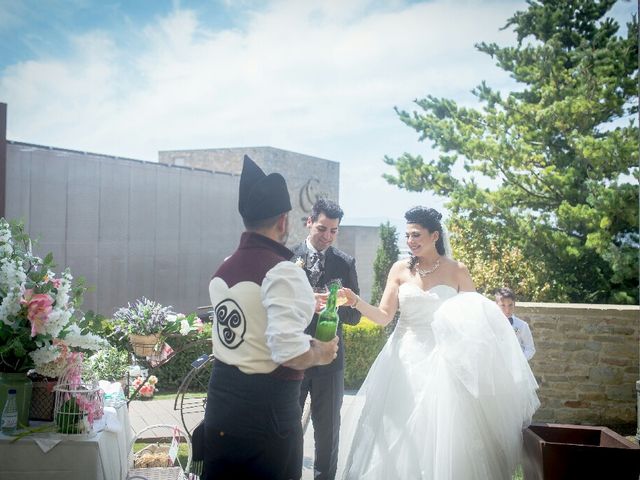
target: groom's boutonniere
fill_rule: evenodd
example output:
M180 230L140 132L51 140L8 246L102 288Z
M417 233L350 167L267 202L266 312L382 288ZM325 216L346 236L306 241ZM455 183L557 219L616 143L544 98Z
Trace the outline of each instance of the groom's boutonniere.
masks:
M302 257L297 257L294 263L295 263L296 266L303 268L305 267L305 263Z

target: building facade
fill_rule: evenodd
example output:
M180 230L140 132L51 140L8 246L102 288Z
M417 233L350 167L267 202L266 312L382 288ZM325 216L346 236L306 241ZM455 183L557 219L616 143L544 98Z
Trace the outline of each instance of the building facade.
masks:
M5 218L24 222L28 234L37 241L33 250L42 257L51 251L59 271L68 266L75 277L83 277L89 287L83 307L109 317L116 309L144 296L186 313L208 304L208 282L219 264L235 250L243 225L237 209L239 178L243 155L247 153L268 172L279 171L286 177L292 200L290 246L306 237L304 222L315 199L320 195L338 201L339 163L268 147L245 149L223 149L189 152L161 152L159 163L8 141L6 147ZM358 258L364 287L373 258ZM358 240L350 239L348 253L356 255ZM378 229L371 229L363 244L371 243ZM216 160L201 163L200 157Z

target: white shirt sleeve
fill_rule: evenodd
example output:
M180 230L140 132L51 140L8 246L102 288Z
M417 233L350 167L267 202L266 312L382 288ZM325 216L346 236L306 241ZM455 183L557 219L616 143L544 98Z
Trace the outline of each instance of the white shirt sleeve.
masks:
M311 321L315 310L315 297L303 269L291 262L284 261L279 263L267 273L261 287L262 302L267 312L266 342L271 352L271 358L276 363L281 364L305 353L310 347L311 336L303 332Z
M519 339L526 359L529 360L534 356L535 352L535 348L531 332L528 324L524 321L518 318L514 317L514 322L516 318L517 318L518 322L519 334Z

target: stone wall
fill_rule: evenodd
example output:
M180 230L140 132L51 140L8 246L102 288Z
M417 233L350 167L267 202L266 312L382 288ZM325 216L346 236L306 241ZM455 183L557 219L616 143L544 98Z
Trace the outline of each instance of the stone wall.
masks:
M305 226L313 204L318 197L324 197L339 203L339 182L340 164L337 162L299 153L271 147L244 147L240 148L220 148L193 150L159 151L159 162L171 165L203 169L237 175L241 173L244 155L248 155L253 160L267 173L280 172L286 180L291 199L292 209L289 215L290 225L289 245L295 245L306 238L308 231Z
M640 308L635 306L568 304L517 303L516 314L530 325L537 352L530 363L540 387L539 394L541 405L534 420L562 423L615 426L630 426L636 423L636 399L635 384L639 377Z

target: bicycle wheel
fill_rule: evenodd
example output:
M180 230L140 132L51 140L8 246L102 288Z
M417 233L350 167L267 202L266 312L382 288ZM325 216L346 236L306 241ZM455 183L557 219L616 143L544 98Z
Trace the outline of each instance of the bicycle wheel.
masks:
M178 390L174 403L174 409L180 412L181 421L185 431L191 440L192 432L204 417L205 410L206 406L208 385L214 358L213 354L203 354L192 363L192 368L182 382Z

